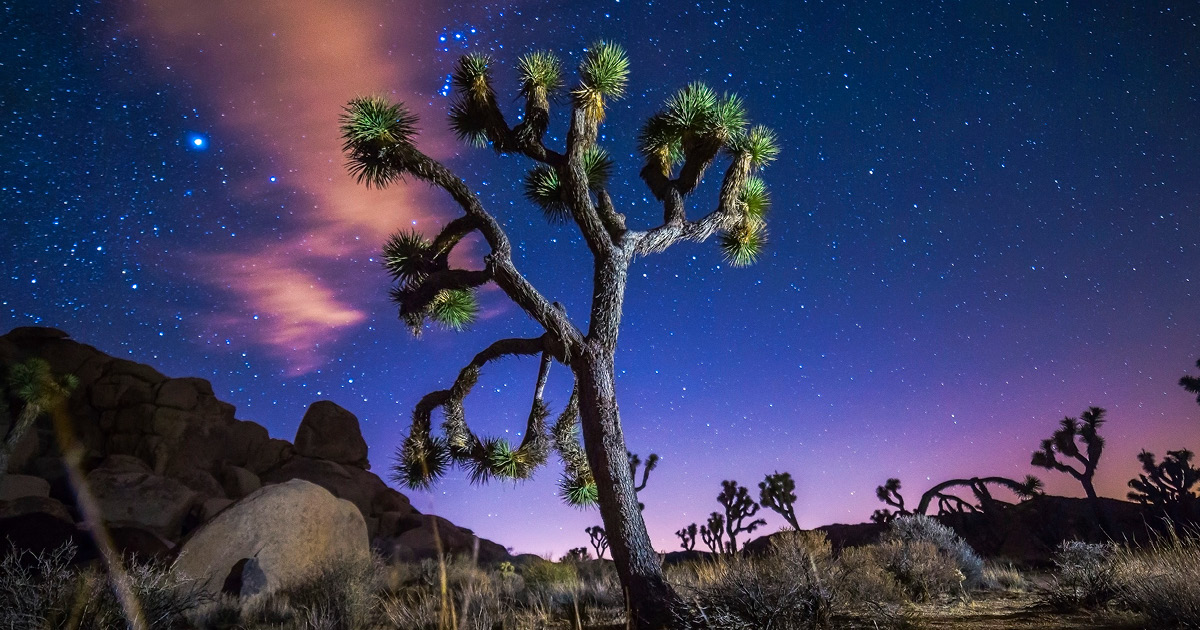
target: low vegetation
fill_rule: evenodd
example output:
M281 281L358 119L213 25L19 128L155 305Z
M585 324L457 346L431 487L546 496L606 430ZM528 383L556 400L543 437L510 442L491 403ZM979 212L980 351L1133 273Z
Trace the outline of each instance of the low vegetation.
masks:
M979 614L994 600L1022 602L1017 613L1042 615L1045 622L1074 618L1101 626L1200 628L1200 533L1170 534L1143 548L1068 541L1057 548L1049 575L983 561L952 531L931 518L913 516L896 518L878 543L835 551L823 532L785 530L773 536L764 551L721 555L669 565L666 576L685 601L673 614L677 627L715 630L921 627L924 617L936 627L959 627L944 619ZM74 566L72 547L39 554L10 550L0 563L0 630L138 628L170 630L200 628L239 630L481 630L510 629L613 630L627 626L622 590L611 562L573 558L558 562L528 558L487 568L465 559L387 565L379 561L337 564L269 596L241 601L231 596L207 597L191 580L173 573L168 565L127 560L116 577L135 595L138 624L125 623L128 613L113 594L110 580L99 568Z

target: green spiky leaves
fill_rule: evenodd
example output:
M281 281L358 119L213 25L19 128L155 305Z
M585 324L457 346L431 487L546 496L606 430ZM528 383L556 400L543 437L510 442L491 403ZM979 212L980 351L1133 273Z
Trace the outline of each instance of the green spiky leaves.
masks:
M6 383L9 390L17 399L42 411L51 409L67 398L78 385L79 381L75 375L69 374L56 378L49 363L43 359L35 357L14 365L9 370Z
M756 125L745 134L736 138L730 145L733 152L743 152L749 156L752 169L759 169L765 167L775 160L779 152L776 134L766 126Z
M432 244L413 228L394 233L384 245L382 253L382 264L394 280L404 288L418 283L428 276Z
M409 166L407 158L415 134L417 118L403 103L393 103L380 96L356 97L345 107L340 119L340 128L343 140L343 151L348 157L348 169L358 182L370 187L383 188L400 178Z
M564 222L570 218L570 210L565 199L563 182L557 171L548 165L542 164L537 166L528 173L523 184L523 195L542 210L548 221L555 223ZM605 150L593 144L583 154L582 162L589 189L597 190L605 187L612 171L612 161Z
M437 293L431 301L428 308L428 316L435 322L449 329L460 331L475 321L479 311L479 304L473 291L469 289L445 289Z
M439 478L444 475L450 464L451 460L449 449L443 439L422 435L410 434L396 451L396 463L393 467L392 479L402 486L415 489L427 489Z
M761 221L765 220L766 213L770 206L770 199L764 181L757 177L750 177L746 180L739 198L740 205L744 216L750 219Z
M726 260L732 267L745 267L757 261L767 242L766 224L762 221L746 219L733 228L720 236L719 245Z
M616 100L624 96L627 86L629 71L629 60L622 47L606 41L599 41L586 53L580 66L581 81L579 86L575 91L575 95L589 117L596 121L604 120L604 99Z
M517 66L521 82L520 96L540 102L545 101L562 89L564 83L562 62L554 55L547 51L538 51L521 56L518 61Z
M598 488L590 472L578 472L573 474L569 471L561 476L559 482L560 495L567 504L578 508L589 508L595 506L598 502Z
M727 94L720 96L705 84L698 82L694 82L678 92L669 99L664 113L668 124L682 138L692 135L707 139L712 139L723 144L742 132L746 123L746 116L742 100L735 94Z
M494 61L490 56L480 53L470 53L459 58L451 75L453 87L465 93L470 100L485 100L493 94L490 85L490 68Z

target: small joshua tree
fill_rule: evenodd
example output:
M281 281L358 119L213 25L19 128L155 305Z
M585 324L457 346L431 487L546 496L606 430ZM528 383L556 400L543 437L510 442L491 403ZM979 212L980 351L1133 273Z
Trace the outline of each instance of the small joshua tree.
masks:
M723 541L725 530L725 516L717 512L712 512L706 524L700 527L700 533L703 541L713 554L726 553L727 549Z
M21 410L15 419L10 419L8 428L0 445L0 478L5 476L11 456L19 442L42 414L53 410L63 403L74 389L78 386L78 379L73 375L55 377L49 364L44 359L32 358L24 362L13 365L9 370L6 380L8 393L21 404Z
M1159 508L1173 516L1187 515L1187 509L1198 499L1192 487L1200 483L1200 470L1192 465L1193 453L1186 449L1169 451L1162 462L1157 462L1154 454L1144 450L1137 456L1142 465L1143 473L1127 483L1132 490L1128 494L1129 500Z
M596 554L597 559L603 559L604 555L608 548L608 544L607 535L604 529L600 526L594 526L584 529L590 538L590 542Z
M656 467L660 459L657 454L652 453L645 461L640 484L634 487L635 492L640 492L645 489L650 474ZM631 479L637 480L637 473L638 469L643 463L639 456L631 452L627 451ZM644 510L644 504L639 501L638 505L640 510Z
M695 522L686 527L676 531L675 535L681 539L681 548L685 551L690 551L694 550L698 530Z
M911 513L905 508L904 497L900 494L901 482L898 478L889 478L883 485L877 486L876 491L877 498L886 504L896 508L895 512L885 509L876 510L872 515L871 520L878 523L889 523L896 515L907 515Z
M751 518L759 511L760 507L750 496L747 488L738 485L736 481L726 480L722 482L723 489L716 499L724 508L725 533L727 538L726 548L729 553L737 552L737 534L742 533L753 533L759 526L767 524L764 519L754 519L747 523L746 519Z
M561 558L561 562L576 564L585 563L590 560L589 551L584 547L576 547L568 550L565 555Z
M1179 383L1186 391L1197 395L1197 403L1200 404L1200 376L1185 375L1180 379ZM1200 360L1197 360L1196 364L1197 368L1200 368Z
M792 529L799 530L798 521L794 509L794 504L797 499L795 492L795 484L789 472L768 474L764 480L758 484L760 492L760 505L779 513Z
M1032 465L1069 474L1081 483L1088 498L1095 502L1098 497L1093 484L1093 478L1105 444L1098 431L1104 422L1105 409L1092 406L1078 418L1066 417L1060 422L1060 426L1049 439L1043 440L1040 450L1033 453L1031 460ZM1062 455L1067 461L1059 460L1058 455ZM1077 467L1072 463L1079 463Z
M563 63L551 52L533 52L516 62L524 108L517 125L508 125L493 86L493 58L475 52L460 59L451 76L455 95L449 114L451 129L466 143L535 162L524 181L524 195L550 222L571 224L587 247L594 264L579 272L591 285L592 300L583 329L530 282L517 267L507 231L465 181L416 148L417 120L407 107L376 96L350 101L340 123L349 172L363 185L382 188L412 176L446 192L464 212L431 237L410 230L397 232L384 246L383 261L396 283L391 293L402 321L418 332L428 320L455 330L470 324L479 311L474 292L491 282L544 332L534 337L500 340L475 355L449 388L428 394L416 404L409 433L399 446L395 478L408 487L429 487L453 464L465 467L473 480L528 478L554 447L564 462L561 493L572 505L598 505L635 629L668 626L679 596L666 581L637 504L616 396L616 354L628 272L635 259L662 252L680 242L700 242L715 237L733 267L753 263L764 248L768 194L756 172L778 153L774 133L763 127L749 127L742 99L695 82L680 90L642 126L637 142L642 164L639 174L650 194L615 200L607 190L614 163L598 142L609 103L626 94L630 62L621 47L601 41L584 53L576 86L567 92ZM503 439L478 437L467 425L462 404L486 364L510 356L541 356L541 362L524 439L516 448ZM571 371L574 390L557 422L547 431L548 408L541 398L547 372L554 361ZM454 268L450 262L453 249L476 231L487 245L481 270ZM719 157L728 161L714 206L699 211L692 195ZM661 224L645 229L630 228L625 214L650 198L661 204ZM568 129L547 136L553 103L569 100ZM440 409L444 417L441 436L434 434L432 415Z

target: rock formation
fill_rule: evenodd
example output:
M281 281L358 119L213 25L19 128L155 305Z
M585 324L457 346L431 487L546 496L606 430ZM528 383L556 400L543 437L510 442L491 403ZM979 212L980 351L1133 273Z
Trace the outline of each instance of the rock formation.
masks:
M406 498L368 470L367 447L354 414L327 400L314 403L301 421L293 443L270 437L264 426L235 418L235 407L216 398L209 382L198 378L169 378L148 366L116 358L68 338L67 334L50 328L18 328L0 338L0 375L12 364L35 356L47 360L56 374L73 374L80 380L57 424L45 417L25 436L8 465L8 474L0 479L0 539L9 534L26 547L55 546L67 535L78 541L85 530L77 503L77 491L87 491L95 500L108 527L120 531L120 541L139 541L135 547L158 541L167 549L175 549L204 524L240 507L273 485L303 479L356 506L364 525L361 536L389 558L415 559L435 556L434 528L450 554L476 554L482 563L508 559L506 549L439 518L420 514ZM64 439L79 446L79 477L85 480L84 489L74 487L59 448ZM0 435L9 419L0 415Z

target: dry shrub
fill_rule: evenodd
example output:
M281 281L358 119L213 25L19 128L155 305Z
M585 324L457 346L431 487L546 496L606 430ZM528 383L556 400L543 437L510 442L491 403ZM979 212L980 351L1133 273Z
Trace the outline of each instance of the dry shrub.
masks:
M55 550L37 553L10 548L0 565L0 628L11 630L51 628L73 628L79 630L102 630L127 626L127 614L114 593L113 583L117 580L132 593L136 609L131 614L139 616L147 630L172 630L189 627L185 615L205 602L206 598L196 582L170 571L170 567L158 562L141 562L132 557L111 576L94 568L76 569L71 566L77 550L68 542Z
M1156 627L1200 628L1200 534L1194 532L1183 536L1170 536L1140 550L1123 547L1114 551L1112 558L1120 601L1134 611L1143 614L1153 621Z
M988 561L983 570L981 588L985 590L995 591L1024 592L1028 590L1029 584L1023 575L1012 564L1001 564Z
M1055 568L1052 584L1043 590L1040 599L1043 603L1061 611L1071 611L1083 609L1093 610L1106 606L1116 598L1118 591L1116 576L1116 566L1113 560L1113 555L1116 548L1110 544L1089 543L1078 541L1063 541L1051 557Z
M918 601L926 601L945 595L964 594L963 586L965 578L954 558L944 553L933 542L892 540L867 548L869 553L875 554L877 564L893 577L909 597Z
M892 521L884 537L884 542L917 543L928 543L934 546L940 553L951 561L962 575L962 587L969 590L977 588L982 582L984 563L975 551L954 530L927 516L918 514L899 517Z
M672 576L686 603L676 613L678 622L689 627L717 630L760 630L828 627L832 616L832 594L825 582L832 565L832 552L823 535L806 532L787 532L774 538L769 552L762 557L722 556L715 560L689 564L672 571Z

